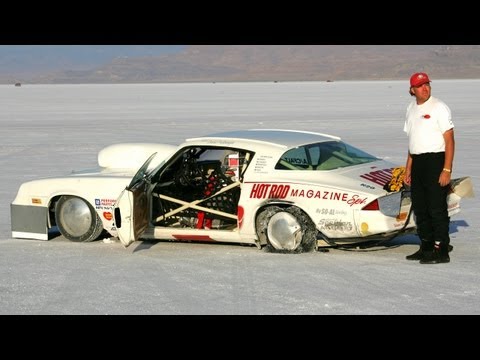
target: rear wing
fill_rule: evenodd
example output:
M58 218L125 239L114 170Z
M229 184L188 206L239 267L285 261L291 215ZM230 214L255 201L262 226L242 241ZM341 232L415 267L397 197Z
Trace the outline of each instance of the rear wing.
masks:
M462 198L471 198L475 197L473 186L473 184L470 177L468 175L467 177L463 177L451 180L450 185L453 192L457 195Z

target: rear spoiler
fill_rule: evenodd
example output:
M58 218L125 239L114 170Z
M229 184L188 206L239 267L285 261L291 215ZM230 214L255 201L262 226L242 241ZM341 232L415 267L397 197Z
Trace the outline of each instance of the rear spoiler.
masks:
M452 192L453 192L457 195L462 198L471 198L475 197L473 186L473 184L470 177L468 175L467 177L463 177L451 180L450 184Z

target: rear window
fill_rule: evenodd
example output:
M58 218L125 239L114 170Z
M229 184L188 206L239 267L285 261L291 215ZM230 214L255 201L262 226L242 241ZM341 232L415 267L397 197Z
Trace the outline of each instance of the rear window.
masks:
M274 168L280 170L330 170L368 163L378 160L378 158L341 141L331 141L319 143L311 144L291 149L284 153Z

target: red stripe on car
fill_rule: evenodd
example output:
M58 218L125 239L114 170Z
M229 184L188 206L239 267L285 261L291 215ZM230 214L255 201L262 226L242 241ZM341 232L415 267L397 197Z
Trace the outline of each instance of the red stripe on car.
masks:
M173 235L174 238L178 240L201 241L215 241L207 235Z

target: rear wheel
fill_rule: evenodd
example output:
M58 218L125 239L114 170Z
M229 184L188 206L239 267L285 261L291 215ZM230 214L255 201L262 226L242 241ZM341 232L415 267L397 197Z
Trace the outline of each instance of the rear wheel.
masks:
M97 239L103 231L103 223L93 207L85 200L79 197L73 196L62 196L58 201L55 208L55 220L61 234L70 241L79 242L89 242Z
M260 212L256 220L256 228L257 234L262 242L267 242L266 251L275 252L295 253L310 252L316 248L316 229L314 224L308 216L303 211L296 207L290 207L284 208L277 206L269 206Z

